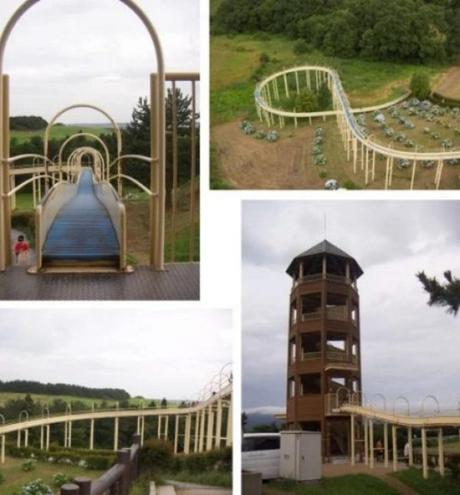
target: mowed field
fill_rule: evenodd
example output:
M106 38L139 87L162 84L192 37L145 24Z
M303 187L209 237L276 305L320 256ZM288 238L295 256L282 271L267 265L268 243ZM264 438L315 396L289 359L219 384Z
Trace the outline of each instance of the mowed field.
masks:
M60 125L56 126L53 126L50 133L50 138L61 140L81 132L90 133L99 136L102 134L112 133L112 129L97 126L85 127L70 125ZM11 139L16 139L18 143L23 143L29 141L32 137L37 136L44 138L45 130L23 131L13 131L11 133Z
M448 69L446 73L440 78L439 82L434 89L435 93L442 97L460 102L460 66L456 66Z
M60 395L51 395L33 394L32 392L31 396L34 402L39 402L43 404L50 403L58 399L68 403L75 402L82 402L90 408L93 403L97 406L100 406L104 402L108 408L115 407L117 401L111 400L106 400L83 397ZM24 393L0 392L0 406L4 406L7 401L12 400L23 399L26 394ZM129 401L130 405L137 406L142 400L138 398L131 398ZM143 402L147 405L151 400L155 400L158 406L161 401L161 398L157 399L149 399L145 398ZM171 401L171 403L167 405L172 406L178 403L175 401Z
M304 64L315 64L327 66L336 69L339 73L352 106L376 105L396 98L407 92L411 76L416 70L428 74L434 84L446 69L445 65L427 66L366 61L361 59L340 59L336 57L327 56L316 50L302 55L294 55L293 48L295 41L276 36L260 39L260 34L256 35L216 36L211 37L211 109L212 125L227 122L238 117L255 116L253 94L256 82L252 77L255 71L259 67L261 54L266 53L270 58L270 62L264 67L263 75L268 75L281 69Z

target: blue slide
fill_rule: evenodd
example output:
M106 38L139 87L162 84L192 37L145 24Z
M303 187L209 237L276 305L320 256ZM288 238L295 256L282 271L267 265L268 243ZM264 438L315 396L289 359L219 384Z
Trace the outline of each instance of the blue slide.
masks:
M43 264L51 264L68 265L73 263L82 264L119 264L120 249L117 235L108 212L95 194L92 176L92 169L84 168L81 173L76 195L67 203L61 209L56 216L49 230L43 246Z

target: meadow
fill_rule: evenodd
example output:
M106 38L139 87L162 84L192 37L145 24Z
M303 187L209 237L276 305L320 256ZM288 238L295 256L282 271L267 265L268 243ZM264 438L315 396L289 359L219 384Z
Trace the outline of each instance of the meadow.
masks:
M84 127L72 125L56 125L52 127L50 134L50 139L62 140L75 134L83 132L93 134L97 136L104 134L111 133L112 129L98 126ZM15 130L11 131L11 139L15 139L18 144L22 144L28 141L37 135L43 139L45 134L45 129L40 130L22 131Z

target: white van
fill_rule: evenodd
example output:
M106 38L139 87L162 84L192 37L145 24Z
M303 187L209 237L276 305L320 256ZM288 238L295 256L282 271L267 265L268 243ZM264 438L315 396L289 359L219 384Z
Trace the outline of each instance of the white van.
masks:
M251 471L261 473L263 480L268 479L279 478L280 456L280 433L248 433L243 435L242 448L242 470Z

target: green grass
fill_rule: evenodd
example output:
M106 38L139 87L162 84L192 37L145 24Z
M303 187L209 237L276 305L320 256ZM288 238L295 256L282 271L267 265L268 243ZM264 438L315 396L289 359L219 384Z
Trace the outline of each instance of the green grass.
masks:
M349 475L331 478L324 478L317 484L310 485L293 481L275 481L265 486L263 491L264 495L278 495L282 493L292 493L296 495L398 495L397 491L390 487L383 481L375 477L363 474Z
M167 484L167 480L213 486L226 487L232 487L232 472L208 471L199 472L180 471L178 472L161 472L159 476L163 484Z
M458 495L460 492L460 480L454 481L448 477L442 478L438 473L430 471L428 479L424 481L421 470L413 469L410 469L391 474L392 475L415 490L420 495Z
M99 136L105 133L109 133L113 132L111 128L95 127L85 127L69 125L64 125L62 126L53 126L50 133L50 138L61 140L80 132L90 133ZM37 136L44 138L45 130L21 131L11 131L11 139L16 139L18 144L22 144L30 140L32 137Z
M105 402L108 408L115 407L117 401L113 400L106 400L81 397L62 395L51 395L33 394L32 392L31 396L34 402L50 403L58 399L68 402L82 402L89 407L94 403L97 407L103 402ZM0 392L0 406L3 406L7 401L12 400L23 399L26 394L24 393ZM132 398L127 401L131 404L129 405L137 406L141 400L137 398ZM168 401L169 406L173 406L177 403ZM146 404L153 399L144 399L144 403ZM154 399L158 405L161 399Z
M362 106L379 104L400 96L407 91L410 78L415 71L426 72L434 82L447 67L441 65L425 66L406 64L375 62L358 59L343 59L325 55L316 50L300 56L294 54L292 49L295 41L278 36L273 36L266 40L257 39L257 35L239 35L232 37L218 35L211 38L211 112L213 125L225 122L242 116L253 119L255 110L253 100L255 80L251 77L260 64L260 54L266 52L272 60L262 69L265 76L281 69L303 64L317 64L337 69L353 106Z
M33 210L34 206L33 205L33 197L32 193L26 192L20 192L16 194L16 210L22 210L20 211L29 210Z
M58 488L53 485L53 476L58 473L62 473L72 478L79 476L89 477L96 480L102 473L98 471L90 471L77 467L60 464L59 465L40 462L36 463L35 468L31 471L26 472L22 470L22 465L25 459L15 459L7 457L5 464L0 466L0 471L5 478L3 483L0 483L0 495L15 495L16 491L19 495L22 486L30 482L39 478L54 489L55 493L58 493Z

